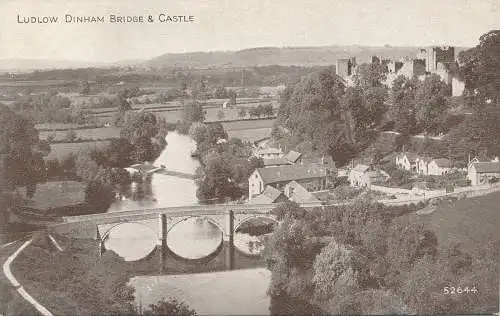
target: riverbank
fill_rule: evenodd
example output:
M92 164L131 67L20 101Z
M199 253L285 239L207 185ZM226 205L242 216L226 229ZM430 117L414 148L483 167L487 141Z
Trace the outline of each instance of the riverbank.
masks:
M12 264L12 272L27 291L43 305L55 315L96 315L127 314L134 310L133 299L133 289L127 286L128 279L126 272L120 264L122 260L110 251L104 258L99 258L94 240L88 239L72 240L59 235L53 236L65 251L59 251L48 239L47 233L40 233L34 240L18 257ZM112 263L113 273L108 272L100 260Z
M320 211L311 211L304 215L290 213L274 233L266 246L265 257L270 264L272 274L271 293L285 293L317 305L329 314L480 314L498 312L498 261L500 238L498 231L500 224L498 201L500 193L496 192L484 196L459 200L442 201L435 205L434 212L423 215L394 210L398 208L374 204L361 200L349 205L330 207ZM479 296L469 291L466 295L449 296L441 289L450 284L477 289ZM323 244L313 241L317 237L329 237L330 241Z

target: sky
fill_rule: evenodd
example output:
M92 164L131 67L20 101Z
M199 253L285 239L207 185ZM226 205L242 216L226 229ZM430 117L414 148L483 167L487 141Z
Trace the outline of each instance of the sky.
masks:
M133 0L0 0L0 59L14 58L99 62L111 62L125 60L147 59L167 53L232 50L266 46L321 46L325 45L412 46L449 45L470 47L476 45L480 36L490 30L500 28L500 0L273 0L147 0L142 2ZM149 23L123 24L109 23L109 14L124 16L152 16L156 22ZM88 24L64 23L65 14L73 16L104 16L106 23ZM158 22L158 18L161 13L168 15L192 15L195 22L174 24ZM17 23L18 17L58 16L58 23L48 24Z

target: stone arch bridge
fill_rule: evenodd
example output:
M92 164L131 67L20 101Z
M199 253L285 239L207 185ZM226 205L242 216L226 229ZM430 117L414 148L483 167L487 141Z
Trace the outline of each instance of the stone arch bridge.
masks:
M100 255L104 250L104 242L113 228L125 223L138 223L147 226L158 236L157 249L160 250L162 268L170 251L167 245L168 233L176 225L190 218L198 218L205 219L218 227L221 232L223 242L229 250L225 251L229 268L233 265L234 251L234 234L242 224L254 218L264 218L277 222L276 217L270 212L277 204L264 204L260 205L244 204L232 204L230 205L204 205L138 210L87 215L67 217L64 218L65 225L79 225L83 224L92 225L97 228L97 241ZM318 204L310 203L302 205L304 207L312 207L321 206Z

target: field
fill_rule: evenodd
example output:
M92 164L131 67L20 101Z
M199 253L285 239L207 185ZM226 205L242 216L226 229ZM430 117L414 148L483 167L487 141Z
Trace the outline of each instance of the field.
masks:
M259 120L246 120L244 121L226 122L221 123L226 131L247 130L251 129L272 128L274 124L275 120L276 119L263 119Z
M99 140L112 138L116 138L120 137L120 128L114 127L102 127L104 128L81 129L74 130L78 138ZM40 131L39 134L40 139L47 139L48 135L55 133L54 134L56 135L54 139L56 141L61 141L65 138L67 131L54 131L56 132L48 131Z
M435 233L438 240L438 244L441 249L445 249L454 242L462 243L464 247L467 251L471 252L479 246L491 242L500 243L500 192L496 192L484 196L460 200L453 202L449 202L439 205L433 213L426 215L421 215L411 214L405 215L400 218L403 222L410 222L423 223Z
M94 142L70 143L59 143L50 145L51 149L50 153L47 157L47 159L61 159L71 153L76 153L80 150L84 148L91 147L96 147L100 148L105 147L110 145L110 141L96 141Z
M264 139L264 138L269 137L270 137L271 133L271 128L260 128L256 129L236 130L233 130L227 131L230 138L239 138L244 141L248 141L253 142Z
M35 124L35 128L40 131L46 131L61 130L65 130L81 128L85 128L86 127L91 128L96 124L85 125L81 125L74 123L37 123L39 124Z

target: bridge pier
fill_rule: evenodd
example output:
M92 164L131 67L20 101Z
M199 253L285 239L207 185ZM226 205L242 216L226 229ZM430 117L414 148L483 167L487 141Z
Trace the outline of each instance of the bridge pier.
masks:
M223 233L223 241L227 242L227 246L225 250L225 260L226 266L228 270L234 270L234 257L235 253L234 238L234 210L229 210L226 216L226 226L225 233Z
M96 229L97 233L96 235L97 247L97 251L100 258L103 254L105 250L104 241L101 235L100 234L98 227L96 225Z
M164 272L168 248L167 243L167 234L168 230L167 225L167 218L166 214L160 212L159 217L159 235L160 257L160 272Z

